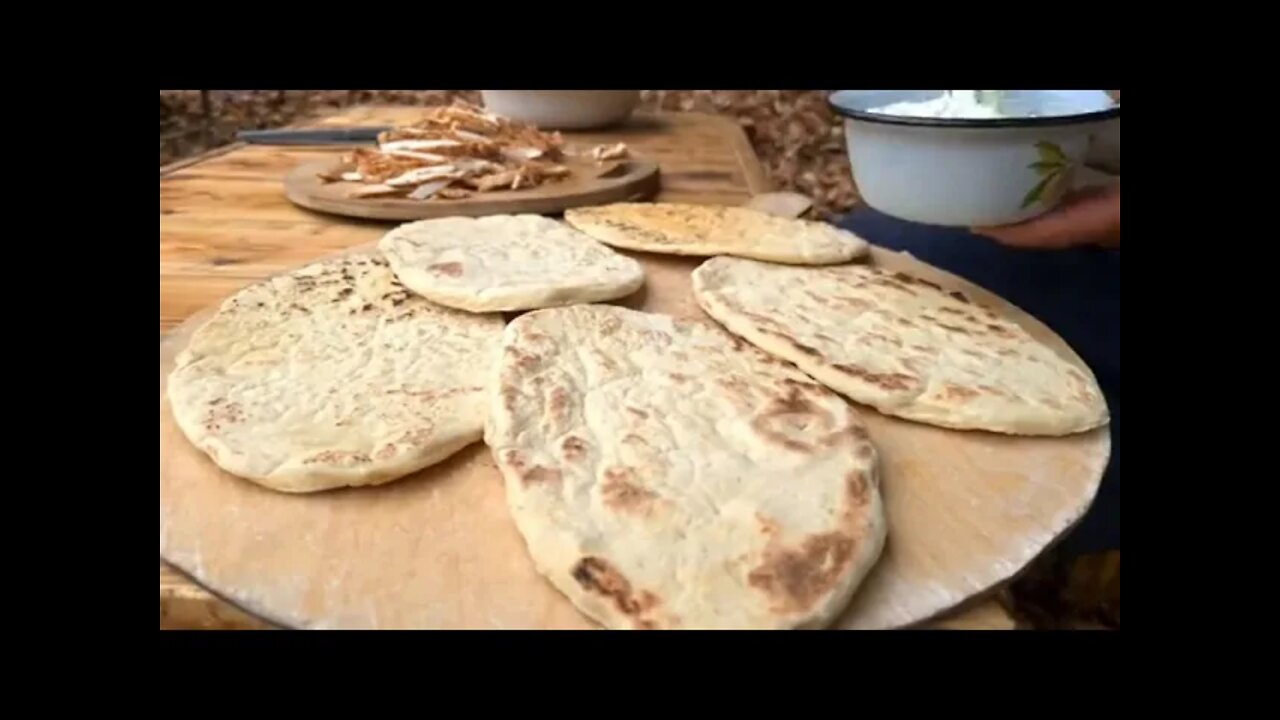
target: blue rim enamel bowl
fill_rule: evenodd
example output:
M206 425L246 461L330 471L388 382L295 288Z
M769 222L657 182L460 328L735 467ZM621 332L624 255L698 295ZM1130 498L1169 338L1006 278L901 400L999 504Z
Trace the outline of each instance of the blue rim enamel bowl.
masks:
M947 91L937 90L841 90L828 97L831 109L843 117L847 150L855 182L865 204L885 214L923 224L964 227L1006 225L1031 219L1056 207L1072 186L1075 170L1083 164L1092 137L1119 122L1120 105L1104 90L1017 90L1001 91L1001 118L940 118L885 114L874 110L898 103L935 101Z

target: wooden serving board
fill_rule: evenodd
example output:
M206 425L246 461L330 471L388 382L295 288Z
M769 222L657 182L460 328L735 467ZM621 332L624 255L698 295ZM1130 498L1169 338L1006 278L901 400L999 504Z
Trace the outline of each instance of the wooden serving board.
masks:
M524 213L548 214L561 212L570 208L623 201L652 199L660 188L659 168L656 163L640 160L629 160L601 167L589 160L571 158L564 162L573 172L569 177L526 189L478 192L469 197L455 200L435 199L421 201L402 198L351 198L347 193L363 184L347 182L323 182L317 175L342 163L334 159L303 164L292 170L284 180L285 194L290 201L306 209L363 219L406 221L452 216L477 216Z
M275 493L222 472L186 440L173 421L164 386L174 358L194 330L213 313L211 308L191 317L160 343L160 557L251 613L282 626L304 628L582 629L595 627L535 571L506 507L502 480L484 444L476 443L439 465L388 485L300 496ZM835 626L853 629L895 628L922 622L1010 578L1079 519L1091 504L1110 453L1109 428L1064 438L1022 438L939 429L895 419L864 409L871 435L882 456L889 539L881 559ZM700 260L627 252L645 265L647 285L620 305L681 317L706 318L693 298L689 276ZM1041 323L967 282L901 254L875 248L871 262L914 273L1010 313L1032 333L1079 363L1079 358Z

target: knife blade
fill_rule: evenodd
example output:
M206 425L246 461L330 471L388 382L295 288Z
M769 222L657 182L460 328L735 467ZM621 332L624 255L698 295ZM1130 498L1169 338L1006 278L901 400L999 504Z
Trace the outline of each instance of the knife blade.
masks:
M253 130L237 132L237 140L253 144L274 145L342 145L375 143L379 133L390 130L390 126L368 126L366 127L350 127L294 129Z

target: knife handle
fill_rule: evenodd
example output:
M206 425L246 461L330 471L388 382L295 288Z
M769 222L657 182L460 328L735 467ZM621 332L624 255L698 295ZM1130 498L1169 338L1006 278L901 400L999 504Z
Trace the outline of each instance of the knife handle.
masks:
M364 143L376 142L377 135L386 128L362 128L287 129L259 130L240 131L236 135L240 141L256 144L291 145L318 145Z

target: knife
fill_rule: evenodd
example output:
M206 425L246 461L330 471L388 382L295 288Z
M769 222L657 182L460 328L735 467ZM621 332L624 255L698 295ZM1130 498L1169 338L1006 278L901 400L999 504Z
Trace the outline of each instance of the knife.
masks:
M237 133L237 140L253 144L276 145L342 145L376 143L377 135L392 128L389 126L369 126L365 127L346 127L303 129L283 129L242 131Z

